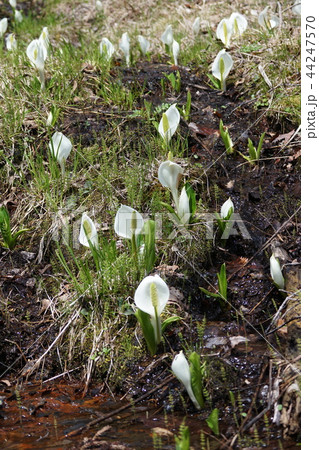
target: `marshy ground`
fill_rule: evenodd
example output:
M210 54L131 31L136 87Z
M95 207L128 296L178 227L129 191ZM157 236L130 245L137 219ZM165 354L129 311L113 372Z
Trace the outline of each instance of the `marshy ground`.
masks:
M231 5L178 2L145 1L138 3L102 1L104 11L98 11L94 2L48 1L19 2L26 18L19 24L9 23L20 45L14 55L1 49L1 67L0 206L6 205L14 228L29 228L13 251L0 246L0 333L1 439L11 448L173 448L183 420L190 430L192 448L299 448L300 436L300 146L299 119L300 79L300 19L291 12L291 2L281 3L281 27L271 32L261 30L252 9L260 12L266 5L263 1L235 2ZM155 356L150 357L132 309L134 292L143 276L134 269L127 242L117 237L113 229L115 213L121 204L129 205L152 217L161 217L162 234L156 242L157 258L153 273L159 274L171 288L167 315L178 315L181 319L169 326ZM172 201L158 180L157 171L168 152L154 126L168 107L175 102L181 113L180 127L169 144L174 160L184 168L184 179L192 184L197 200L197 221L185 229L176 230L160 203ZM226 93L216 89L207 75L212 61L223 45L214 37L218 22L235 10L247 16L250 25L245 34L229 46L235 65L228 79ZM171 360L179 350L200 352L203 369L205 408L197 413L177 379L171 376ZM99 239L114 243L115 258L98 275L89 249L79 246L78 237L82 213L87 211L98 225ZM41 93L38 80L24 53L28 43L39 35L44 25L49 27L51 47L46 67L46 89ZM103 36L117 43L123 31L130 31L133 60L128 68L119 50L110 65L99 56L98 45ZM217 227L207 229L207 221L230 196L238 219L228 240L222 242ZM74 144L63 178L49 156L49 141L54 131L62 131ZM159 39L167 24L171 23L182 48L178 67L172 64ZM270 276L269 260L272 252L279 258L286 281L284 293L275 288ZM225 262L228 282L227 303L207 295L199 287L214 293L218 291L217 273ZM263 132L265 136L260 160L254 163L246 161L248 137L256 146ZM136 34L143 34L154 44L148 58L140 56L135 42ZM218 128L221 119L232 137L235 153L227 154ZM205 421L214 408L219 408L219 434L214 434ZM202 18L201 31L195 38L189 30L196 16ZM13 17L10 4L0 6L0 17ZM171 74L181 82L178 87L168 79ZM46 125L49 112L53 112L53 124ZM191 101L190 114L185 114L189 97ZM260 64L271 80L266 83Z

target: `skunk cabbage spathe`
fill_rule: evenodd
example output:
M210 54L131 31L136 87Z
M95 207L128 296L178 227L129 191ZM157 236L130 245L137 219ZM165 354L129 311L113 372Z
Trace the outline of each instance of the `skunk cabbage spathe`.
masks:
M47 49L45 45L41 39L34 39L28 46L26 52L29 59L33 67L37 69L39 73L39 77L41 84L41 89L44 89L45 82L44 73L44 67L45 61L47 57Z
M163 115L158 127L158 131L166 143L168 143L171 139L174 133L175 133L180 121L180 114L177 108L176 109L176 104L172 104Z
M145 277L136 289L134 297L134 302L138 309L149 315L154 334L155 342L157 346L160 343L162 334L161 327L161 321L160 316L164 309L168 301L170 293L167 285L164 280L157 275L153 276L150 275Z
M141 233L144 224L144 220L141 214L133 208L125 205L121 205L117 212L115 219L114 225L114 229L117 235L123 238L127 239L131 239L135 237Z
M221 40L225 46L227 48L228 48L230 44L230 40L233 33L233 23L229 18L225 18L220 21L220 22L217 27L216 34L217 38Z
M129 36L127 32L126 32L122 34L119 44L119 48L121 49L124 54L126 60L126 64L128 68L130 65L130 40Z
M212 72L213 76L219 80L220 80L220 85L222 90L225 91L226 89L226 80L233 66L233 61L231 55L224 50L226 49L222 49L217 55L212 65Z
M192 383L191 370L188 362L182 350L175 357L172 363L171 368L174 374L185 387L190 398L197 409L201 409L201 406L195 395L192 387Z
M220 215L222 219L229 219L232 214L234 211L234 205L231 199L229 198L222 206L221 208Z
M96 248L98 247L98 236L96 227L94 223L86 213L83 213L82 217L79 237L79 241L83 246L90 247L90 244Z
M266 8L260 13L258 17L258 21L259 25L269 31L276 27L278 27L280 22L278 17L274 14L269 14L268 11L270 7L271 6L266 6Z
M276 258L273 253L270 259L270 273L275 285L280 289L284 289L285 285L285 280L283 276L278 258Z
M145 38L141 35L138 35L137 39L138 39L139 44L142 54L145 55L149 52L150 46L150 42Z
M108 62L109 61L110 61L115 51L114 45L106 38L102 38L99 47L100 54L106 58Z
M3 36L6 32L8 25L8 19L6 18L4 18L0 20L0 38L3 37Z

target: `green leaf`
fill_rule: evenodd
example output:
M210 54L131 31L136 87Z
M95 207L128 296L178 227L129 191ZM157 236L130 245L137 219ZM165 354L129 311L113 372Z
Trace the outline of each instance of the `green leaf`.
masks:
M18 231L12 235L10 220L10 217L8 211L6 207L2 206L0 209L0 233L1 233L4 245L11 250L15 248L17 241L20 235L30 230L26 229L22 229Z
M174 217L175 222L176 224L180 223L180 219L179 218L172 207L168 204L164 202L160 202L160 204L166 208Z
M179 434L179 436L175 436L175 442L176 446L175 449L178 450L189 450L190 448L190 437L189 428L183 424L185 423L183 422L180 427Z
M12 238L10 221L10 217L6 207L5 208L4 206L0 208L0 230L4 243L5 246L11 249L12 243Z
M168 55L169 54L171 53L170 48L171 47L167 44L165 44L165 51Z
M189 199L190 212L191 214L190 221L191 221L196 211L196 194L189 182L186 182L185 187L187 195Z
M219 89L221 89L221 82L211 74L207 74L208 77L212 83L214 88Z
M219 292L222 298L226 300L227 298L227 285L226 266L224 262L221 267L220 272L217 276L218 278Z
M144 260L145 264L145 268L148 273L153 269L155 262L156 258L155 245L155 221L153 220L147 220L144 224L145 241Z
M216 293L213 293L209 291L202 287L199 287L202 292L203 292L207 295L211 297L218 298L220 298L220 294Z
M164 321L163 322L161 327L162 331L162 333L163 333L167 326L171 323L181 320L181 317L177 316L173 316L171 317L170 317Z
M160 204L166 208L169 212L175 215L176 215L175 213L175 211L172 206L164 202L160 202ZM177 218L177 220L179 220L177 216L176 216Z
M220 217L220 216L216 211L215 215L220 232L223 234L225 230L226 226L226 221Z
M257 156L256 149L253 144L250 138L248 138L248 149L250 158L248 159L251 160L249 161L258 159Z
M157 347L155 336L155 332L152 324L150 318L149 314L146 313L139 309L138 308L134 315L136 316L138 321L141 326L146 343L149 350L152 356L156 353Z
M249 156L244 155L244 154L239 151L237 152L246 160L250 162L252 162L251 159L251 157Z
M220 118L219 128L220 134L224 143L226 150L227 154L232 154L234 151L233 145L229 132L228 128L223 126L223 122Z
M200 357L198 353L194 352L192 352L189 357L188 359L190 363L191 383L192 389L196 399L201 407L201 409L204 405L204 400L202 392L202 374L200 364Z
M260 138L257 149L256 154L256 159L260 160L261 151L265 135L265 132L263 132Z
M220 119L219 126L220 136L221 134L222 139L224 139L225 133L224 127L222 119Z
M184 112L185 110L184 115L185 121L188 121L190 116L191 106L191 94L189 89L187 92L187 98L185 107Z
M233 406L234 409L236 405L236 403L235 398L233 393L230 389L229 394L230 398L232 406Z
M10 245L11 243L11 246L8 247L12 250L16 245L18 237L24 233L30 230L28 229L22 229L20 230L13 235Z
M215 435L218 436L219 434L219 429L218 418L219 412L218 408L215 408L210 414L208 418L207 417L206 422Z

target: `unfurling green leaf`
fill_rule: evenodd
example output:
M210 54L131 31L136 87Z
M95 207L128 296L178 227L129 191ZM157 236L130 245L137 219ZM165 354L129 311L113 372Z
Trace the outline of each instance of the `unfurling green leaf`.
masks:
M0 209L0 231L3 241L4 246L12 250L15 248L17 241L18 237L25 232L29 230L27 229L22 229L17 232L13 234L12 233L10 221L10 217L6 207L3 205Z
M196 399L198 402L201 408L204 406L204 400L202 392L202 374L200 364L200 357L198 353L194 352L192 352L189 357L191 378L191 383L192 389Z
M222 298L226 300L227 298L227 285L226 266L224 262L221 267L220 272L217 276L218 278L219 292Z
M218 408L215 408L210 414L208 418L206 419L206 423L216 436L220 435L219 434L219 429L218 418L219 412Z
M145 247L144 254L144 261L146 272L150 272L153 268L156 260L155 243L155 221L153 220L148 220L144 222Z

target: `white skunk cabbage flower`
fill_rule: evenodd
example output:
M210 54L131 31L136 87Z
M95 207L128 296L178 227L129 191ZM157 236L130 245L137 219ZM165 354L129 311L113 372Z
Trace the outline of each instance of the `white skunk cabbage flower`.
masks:
M64 168L65 162L68 157L70 153L72 148L72 144L71 142L63 133L59 132L55 132L51 138L51 140L49 146L52 153L54 155L61 166L63 170Z
M82 217L79 237L79 241L83 246L90 247L89 241L94 247L98 248L98 237L97 230L95 225L88 215L85 213L83 213Z
M295 0L294 4L292 8L292 10L293 14L301 16L301 0Z
M101 55L105 56L108 61L111 59L115 51L115 48L113 44L106 38L102 38L102 40L99 46L99 50Z
M144 220L141 214L133 208L125 205L121 205L116 214L114 225L114 229L117 235L123 238L130 239L134 236L136 236L140 234L144 225Z
M164 44L169 46L170 47L172 46L173 42L173 35L172 26L170 25L168 25L165 30L163 34L162 34L160 39Z
M50 127L53 121L53 116L52 111L50 111L47 117L46 124L46 126Z
M273 254L270 258L270 270L271 276L276 286L280 289L284 289L285 284L285 280L282 274L280 264L278 259Z
M183 168L176 163L169 160L161 163L158 172L158 177L160 182L163 186L168 188L172 191L178 189L179 182L183 173Z
M126 60L126 64L129 68L130 64L130 39L127 32L126 32L122 34L119 44L119 48L121 49L124 54Z
M178 57L180 49L180 46L178 42L174 40L173 39L172 47L172 51L174 62L174 63L177 67L178 63Z
M47 27L43 27L42 31L39 37L39 39L47 50L48 50L49 46L49 36L48 29Z
M183 351L179 351L181 352L177 355L176 355L172 363L171 368L174 374L185 387L190 398L197 409L201 409L201 408L194 394L191 384L191 378L190 367L184 355Z
M231 55L227 53L225 49L222 49L217 55L212 65L212 73L214 77L220 80L222 90L225 91L226 89L226 78L228 77L229 73L233 66L233 61Z
M180 195L178 205L178 215L182 224L186 224L189 223L190 218L191 214L190 211L189 198L187 194L186 189L184 186L183 188Z
M23 19L23 15L22 15L21 11L17 10L15 10L14 14L15 20L16 22L21 23Z
M179 204L178 191L178 187L181 177L183 173L183 169L177 164L169 160L161 163L158 172L158 178L160 182L163 186L167 188L171 191L175 204L177 210L178 210Z
M137 35L139 36L137 37L141 51L144 54L142 55L146 55L148 53L150 46L150 42L145 38L141 35Z
M102 11L103 9L103 5L101 1L100 0L96 0L95 7L96 5L96 8L98 11Z
M192 30L194 35L197 36L199 34L200 28L200 19L198 16L194 21L192 25Z
M30 60L33 67L37 68L39 72L39 76L41 83L41 89L45 88L44 87L44 64L47 57L47 50L45 46L42 41L43 40L38 39L34 39L28 46L26 51L27 55Z
M217 27L216 34L217 38L221 40L225 46L227 48L228 48L230 44L230 40L233 33L233 22L229 19L223 18L220 22Z
M268 30L268 31L278 26L279 24L279 19L276 15L272 14L269 17L268 11L270 7L268 5L258 16L258 21L259 25Z
M222 205L220 213L221 218L224 219L230 214L231 208L233 213L234 209L234 205L231 199L230 198Z
M169 297L169 288L163 279L162 279L157 275L153 276L148 276L144 278L135 291L134 301L137 308L150 315L151 322L154 329L156 343L159 343L161 339L161 323L160 316L168 301Z
M235 12L233 13L232 13L229 19L232 25L233 33L236 35L240 35L244 33L244 32L247 28L248 24L247 20L244 15L243 15L239 13Z
M0 20L0 38L4 35L7 29L8 25L8 19L6 18L4 18Z
M10 33L6 38L6 47L8 51L13 51L17 49L17 44L14 33Z
M176 130L179 124L180 120L180 114L177 108L176 109L176 104L172 104L163 115L158 127L158 131L162 137L166 142L169 142Z

